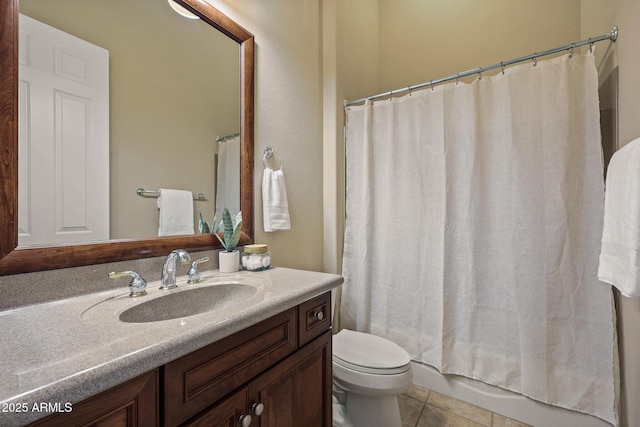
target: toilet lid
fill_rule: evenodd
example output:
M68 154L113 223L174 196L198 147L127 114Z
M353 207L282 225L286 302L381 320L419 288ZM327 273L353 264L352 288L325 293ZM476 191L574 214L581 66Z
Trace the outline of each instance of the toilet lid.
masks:
M387 373L396 373L406 371L410 362L410 358L407 352L402 348L396 344L382 337L364 333L343 329L333 337L333 351L334 361L348 367L365 372L371 372L381 370Z

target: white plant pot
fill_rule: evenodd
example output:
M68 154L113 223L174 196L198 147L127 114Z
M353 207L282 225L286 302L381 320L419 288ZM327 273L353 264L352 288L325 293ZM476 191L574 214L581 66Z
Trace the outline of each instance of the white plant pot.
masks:
M239 271L239 251L235 250L231 252L227 252L223 250L219 252L219 271L222 273L230 273Z

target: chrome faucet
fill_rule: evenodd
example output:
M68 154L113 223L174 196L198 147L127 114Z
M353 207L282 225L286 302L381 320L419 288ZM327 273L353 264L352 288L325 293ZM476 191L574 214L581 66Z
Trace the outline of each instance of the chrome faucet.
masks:
M176 249L169 254L164 262L162 272L160 289L165 290L171 289L177 287L176 282L176 275L177 267L176 263L179 261L180 264L188 264L191 260L190 255L184 249Z

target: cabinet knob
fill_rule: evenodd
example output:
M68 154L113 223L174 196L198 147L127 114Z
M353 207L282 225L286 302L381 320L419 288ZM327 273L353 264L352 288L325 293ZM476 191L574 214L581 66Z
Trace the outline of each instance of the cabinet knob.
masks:
M249 415L244 415L240 416L239 420L241 427L248 427L251 425L252 417Z
M264 405L261 403L254 403L252 407L254 414L259 417L260 416L261 416L264 410Z
M314 313L314 317L319 321L322 321L324 319L324 315L323 311L319 311Z

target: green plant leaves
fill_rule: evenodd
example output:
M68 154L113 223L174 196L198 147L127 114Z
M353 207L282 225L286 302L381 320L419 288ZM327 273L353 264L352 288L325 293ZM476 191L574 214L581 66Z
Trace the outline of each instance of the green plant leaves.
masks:
M222 220L213 232L221 243L226 252L232 252L238 244L242 230L242 216L241 211L232 217L227 208L224 208ZM220 237L219 232L222 232L224 239Z
M207 222L203 220L202 214L203 213L199 212L199 231L204 234L205 233L212 233L211 228Z

